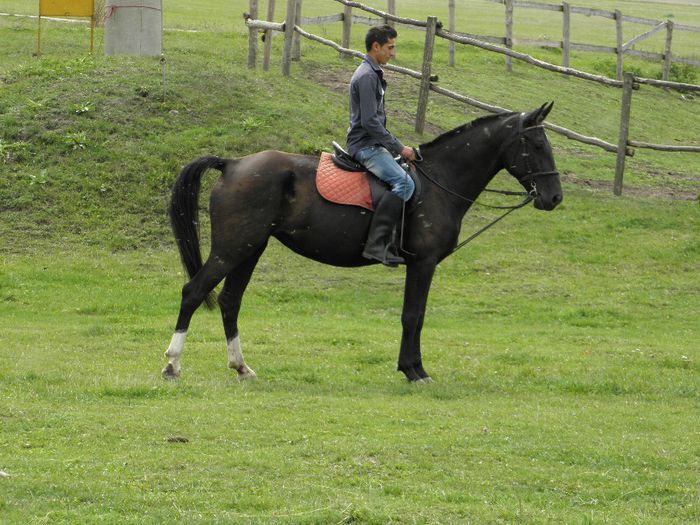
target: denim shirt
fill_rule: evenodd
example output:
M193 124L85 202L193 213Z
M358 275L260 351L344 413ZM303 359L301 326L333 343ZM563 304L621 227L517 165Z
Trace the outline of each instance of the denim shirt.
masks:
M386 129L386 115L384 105L384 96L387 84L383 77L383 70L372 57L365 55L364 59L353 75L350 84L350 124L347 135L347 149L352 156L361 149L372 146L382 146L395 156L399 156L404 147L398 139Z

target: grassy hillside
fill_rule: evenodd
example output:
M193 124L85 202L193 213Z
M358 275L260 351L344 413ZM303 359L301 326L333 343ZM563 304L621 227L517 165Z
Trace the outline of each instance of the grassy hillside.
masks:
M21 238L30 230L77 234L87 242L114 242L116 246L156 240L168 232L163 217L170 186L181 166L196 156L212 153L237 157L266 147L310 152L322 147L322 138L340 136L344 120L340 97L329 93L327 107L337 106L337 111L311 123L293 108L310 105L315 96L311 82L287 83L274 73L265 77L247 72L226 35L176 34L170 39L165 102L160 65L152 59L88 57L75 52L59 58L60 52L84 36L84 28L62 28L57 48L38 61L27 56L17 64L17 59L31 42L34 27L30 22L3 20L5 34L15 34L13 53L4 56L3 95L0 100L4 175L0 188L4 208L14 219L3 226L12 230L21 223Z
M700 521L697 480L700 464L696 427L700 338L697 271L699 257L698 156L641 152L629 163L624 197L610 195L614 156L552 137L564 180L565 202L552 214L525 208L438 267L423 336L425 363L437 382L425 388L410 387L394 370L399 338L403 271L337 269L306 261L272 242L255 273L240 319L244 352L261 379L254 384L238 384L228 369L219 314L198 312L193 321L179 383L164 383L159 375L177 311L182 274L165 215L171 183L182 165L199 155L241 156L267 147L312 153L343 137L347 119L345 87L355 62L341 63L332 51L307 45L289 80L279 74L279 52L270 73L245 68L247 40L238 18L239 3L207 2L211 14L198 20L193 14L203 3L169 5L166 22L217 29L201 33L165 32L166 85L157 59L85 56L86 28L47 23L44 57L33 58L35 22L0 16L0 366L0 523L369 523L688 524ZM553 122L614 140L619 93L517 67L505 78L501 59L463 49L455 72L437 60L441 82L477 98L525 111L554 98ZM697 142L698 99L645 89L635 99L635 137L639 140ZM393 130L410 144L425 141L440 131L474 118L478 113L433 97L429 111L429 131L422 138L411 131L417 89L414 82L392 76L389 102ZM421 35L404 33L399 63L418 69ZM477 207L464 219L464 236L495 216ZM594 69L600 58L576 57ZM506 175L493 185L516 187ZM678 1L667 9L694 11ZM649 3L635 2L629 8L652 9ZM219 13L234 11L235 24Z
M34 47L35 25L31 20L2 17L0 25L8 45L0 56L3 89L0 104L2 168L7 175L0 182L3 208L13 221L3 223L9 239L13 232L80 236L81 240L122 247L156 240L167 233L163 214L170 184L180 167L200 154L239 156L264 148L311 152L327 149L331 140L342 139L346 125L346 87L355 62L338 60L330 49L304 42L304 57L289 81L278 74L281 38L276 39L276 62L270 73L252 72L245 67L246 34L165 32L165 49L168 60L165 85L160 65L155 60L119 57L85 56L86 27L48 24L44 57L38 60L28 54ZM445 66L446 52L438 50L435 69L443 85L483 100L520 110L532 109L548 99L556 102L551 121L616 143L619 90L583 83L518 65L509 77L503 71L502 58L469 49L461 50L459 64L454 70ZM636 139L667 143L697 144L695 122L700 120L700 99L685 95L646 88L634 96L632 136ZM698 196L697 154L659 153L640 150L628 163L625 179L629 193L674 195L685 199ZM432 95L428 116L428 133L419 137L412 131L418 84L394 74L389 95L393 130L408 143L419 143L481 114L475 110ZM549 134L555 144L559 166L567 181L609 188L613 177L614 155ZM419 70L421 47L420 35L406 31L397 63Z

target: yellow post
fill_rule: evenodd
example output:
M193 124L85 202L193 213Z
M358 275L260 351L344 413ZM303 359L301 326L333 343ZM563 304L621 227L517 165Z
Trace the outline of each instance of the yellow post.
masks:
M35 54L36 56L40 56L41 52L41 14L39 14L38 21L38 27L37 46L37 50Z
M94 29L95 22L94 17L94 0L39 0L39 21L37 43L37 57L41 52L41 16L69 17L91 17L90 53L93 53Z

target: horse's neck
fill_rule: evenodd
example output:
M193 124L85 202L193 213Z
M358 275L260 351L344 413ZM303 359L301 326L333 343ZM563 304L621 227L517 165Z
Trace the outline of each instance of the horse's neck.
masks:
M473 130L468 136L459 136L451 138L443 145L439 145L425 154L427 159L444 184L467 199L475 200L502 167L500 163L500 147L503 141L499 134L477 130Z

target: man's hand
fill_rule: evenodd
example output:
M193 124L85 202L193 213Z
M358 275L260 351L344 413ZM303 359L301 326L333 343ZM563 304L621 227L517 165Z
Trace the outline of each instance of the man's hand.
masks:
M401 153L401 157L410 161L415 161L415 152L412 147L405 146L404 147Z

